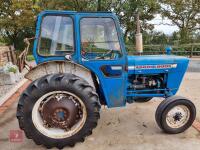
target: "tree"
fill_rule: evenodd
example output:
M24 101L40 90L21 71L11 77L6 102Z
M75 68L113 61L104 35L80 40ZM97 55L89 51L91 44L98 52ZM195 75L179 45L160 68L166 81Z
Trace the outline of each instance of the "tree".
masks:
M173 32L172 36L170 38L170 43L177 44L175 45L179 44L180 36L179 37L179 32Z
M47 0L49 1L45 0L35 0L36 4L40 7L40 11L45 10L65 10L82 11L93 11L97 10L93 6L96 2L93 0Z
M0 34L8 44L14 44L16 49L22 49L23 45L23 38L30 37L34 36L35 28L35 23L37 14L41 11L46 10L62 10L85 11L112 11L118 15L121 23L122 28L124 32L124 38L133 41L136 27L135 22L136 18L135 14L139 11L140 13L140 17L142 25L142 30L148 29L152 29L154 27L147 23L147 20L150 20L154 18L154 14L158 12L159 8L159 4L152 0L56 0L0 0Z
M163 17L166 17L172 21L173 25L174 25L178 26L180 30L181 42L183 43L187 42L189 38L189 34L193 31L194 31L200 28L200 3L199 1L191 0L184 1L180 0L163 0L160 2L161 6L161 13Z
M4 38L7 44L14 44L15 48L20 48L23 40L26 36L33 36L34 34L34 22L36 17L35 16L35 10L33 2L29 0L5 0L1 0L0 3L0 10L1 8L0 15L0 30L1 34Z
M143 34L144 44L158 44L165 45L169 42L168 38L169 40L169 37L163 33L161 32L157 32L155 31L147 32L145 30Z
M139 11L140 17L142 30L149 29L153 29L153 26L147 23L147 21L153 19L155 14L158 12L160 6L159 5L156 1L152 0L118 0L113 3L113 10L119 17L121 25L124 31L124 39L126 40L128 39L133 42L136 28L136 15Z

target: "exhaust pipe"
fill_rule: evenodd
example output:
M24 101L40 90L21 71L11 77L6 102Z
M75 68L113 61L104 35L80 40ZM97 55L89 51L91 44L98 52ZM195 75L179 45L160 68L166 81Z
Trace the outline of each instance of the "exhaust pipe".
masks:
M137 18L136 16L137 20L137 30L135 36L136 45L135 49L136 47L136 53L137 51L138 55L141 55L143 52L143 40L141 31L140 27L139 16L139 11L137 14Z

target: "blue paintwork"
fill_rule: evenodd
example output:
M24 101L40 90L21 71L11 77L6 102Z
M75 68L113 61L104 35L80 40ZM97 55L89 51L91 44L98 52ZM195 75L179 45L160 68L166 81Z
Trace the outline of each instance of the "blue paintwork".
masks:
M60 57L50 56L52 57L46 57L38 55L37 50L38 41L40 32L40 27L43 16L49 14L63 15L64 14L68 15L72 17L74 22L75 44L75 52L72 56L72 61L84 66L93 72L98 77L100 86L100 94L102 99L105 99L107 106L110 107L124 106L128 97L167 97L176 94L185 72L189 61L188 58L168 55L143 56L127 56L127 52L126 52L122 34L119 24L119 21L116 15L112 13L83 13L72 11L44 11L39 14L38 17L36 32L36 38L34 42L33 54L37 63L41 63L53 60L66 60L64 56ZM123 56L115 60L87 60L82 59L81 54L80 33L79 22L82 17L111 17L115 21ZM165 78L164 79L166 83L166 87L162 89L153 89L149 91L153 93L146 94L147 90L140 91L128 90L128 84L129 86L128 77L129 75L133 75L135 74L164 74ZM121 76L115 77L106 77L103 73L100 68L105 65L114 66L119 66L122 68L117 71L121 72ZM148 65L163 65L170 64L177 64L176 68L160 69L162 68L148 69L125 69L129 67ZM162 93L156 93L156 91L165 91ZM89 57L94 57L91 53ZM113 72L110 70L111 74Z
M171 91L173 95L176 94L177 91L184 75L186 71L189 61L189 59L185 57L180 56L164 55L153 55L149 56L148 55L144 56L128 56L128 62L129 66L136 65L134 66L145 65L153 65L172 64L177 64L177 66L176 68L164 69L149 69L139 70L141 69L135 70L131 70L130 69L129 74L158 74L163 73L168 75L167 82L167 89L170 89L170 93Z

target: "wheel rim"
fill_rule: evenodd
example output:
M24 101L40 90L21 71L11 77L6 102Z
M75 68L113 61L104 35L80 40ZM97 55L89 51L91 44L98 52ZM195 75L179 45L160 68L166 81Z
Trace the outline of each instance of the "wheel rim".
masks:
M60 139L69 137L75 134L79 131L80 131L84 124L85 124L87 116L87 113L85 105L80 98L75 95L72 93L65 91L54 91L46 94L39 98L35 104L32 110L32 120L34 125L39 132L48 137L56 139ZM75 120L74 117L78 117Z
M188 121L190 117L190 110L184 105L179 105L172 108L172 109L168 111L166 118L166 122L169 127L174 128L179 128L184 126Z

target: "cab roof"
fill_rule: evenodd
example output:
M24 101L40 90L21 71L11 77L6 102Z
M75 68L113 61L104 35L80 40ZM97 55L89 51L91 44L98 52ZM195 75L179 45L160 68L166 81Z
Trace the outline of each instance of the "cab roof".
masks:
M63 10L44 10L46 11L42 11L39 15L50 14L115 14L113 12L109 11L77 11L65 10L67 11Z

